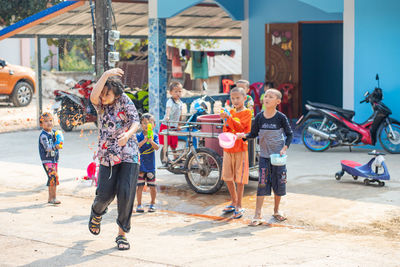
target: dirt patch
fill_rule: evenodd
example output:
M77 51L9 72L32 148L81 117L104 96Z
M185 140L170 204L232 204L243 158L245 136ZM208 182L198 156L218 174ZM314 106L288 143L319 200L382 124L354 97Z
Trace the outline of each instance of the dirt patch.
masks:
M399 216L383 221L377 221L370 224L370 226L374 228L378 233L382 233L385 236L389 238L400 238L400 216Z
M326 224L320 225L309 222L303 220L299 220L291 221L292 224L299 226L303 226L305 229L322 231L330 233L343 234L359 235L366 236L383 236L390 239L400 239L400 213L391 217L387 216L387 218L381 220L377 220L369 223L357 225L351 225L341 226L330 224Z

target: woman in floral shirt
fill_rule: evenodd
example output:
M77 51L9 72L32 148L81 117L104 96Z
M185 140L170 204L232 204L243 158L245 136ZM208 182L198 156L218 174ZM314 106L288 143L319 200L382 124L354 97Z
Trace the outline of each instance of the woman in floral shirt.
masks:
M116 221L119 227L118 235L116 239L118 249L123 250L129 249L130 247L125 235L129 231L131 227L130 223L133 205L135 197L138 172L138 145L134 136L139 126L139 119L138 114L134 105L127 95L123 93L123 85L117 76L123 76L123 71L118 68L105 71L96 84L90 96L90 100L96 108L98 114L99 130L99 144L97 156L100 162L97 192L93 203L89 223L89 231L96 236L100 233L100 224L102 217L106 212L108 206L113 200L116 194L118 207L118 217Z

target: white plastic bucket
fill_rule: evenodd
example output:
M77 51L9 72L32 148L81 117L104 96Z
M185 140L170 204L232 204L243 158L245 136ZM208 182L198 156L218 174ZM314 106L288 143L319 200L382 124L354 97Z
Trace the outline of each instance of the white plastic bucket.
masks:
M271 163L272 165L277 166L282 166L286 165L287 157L287 155L286 154L281 156L280 154L272 154L270 155Z

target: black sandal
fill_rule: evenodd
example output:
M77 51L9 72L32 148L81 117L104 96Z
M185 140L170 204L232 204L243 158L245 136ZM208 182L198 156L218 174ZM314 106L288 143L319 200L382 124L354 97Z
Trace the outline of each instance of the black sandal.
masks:
M100 225L102 218L101 216L97 216L91 215L90 218L88 226L89 227L89 231L94 235L98 235L100 232ZM98 232L95 231L98 229Z
M130 245L126 237L122 235L118 235L120 236L117 236L115 241L117 244L118 251L119 250L128 250L130 249Z

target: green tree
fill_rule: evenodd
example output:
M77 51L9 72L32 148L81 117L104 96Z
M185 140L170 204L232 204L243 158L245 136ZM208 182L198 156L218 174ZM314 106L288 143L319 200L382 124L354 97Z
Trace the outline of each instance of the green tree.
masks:
M39 12L47 8L59 3L64 0L0 0L0 26L8 26L23 19Z
M60 70L67 71L89 71L93 69L93 67L91 64L91 57L93 54L93 45L89 39L79 38L63 39L52 38L48 38L46 43L50 46L54 46L58 48L58 52L59 60ZM44 59L45 64L54 55L50 52L49 56ZM52 68L55 66L51 66Z
M119 52L120 54L120 60L129 60L132 56L129 52L132 48L134 45L134 44L133 40L125 39L119 39L115 44L115 50Z
M60 66L60 70L65 71L93 71L94 67L88 59L83 57L81 53L78 51L76 46L74 46L71 51L70 50L67 54L66 53L62 59L61 57L59 62Z

